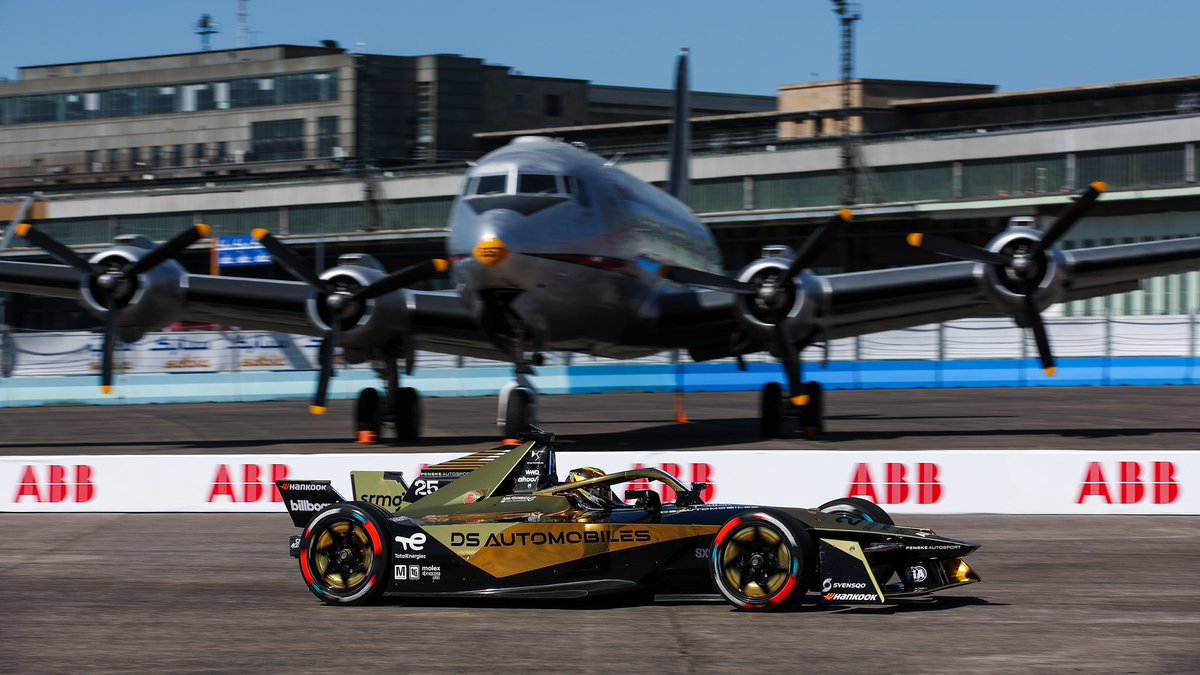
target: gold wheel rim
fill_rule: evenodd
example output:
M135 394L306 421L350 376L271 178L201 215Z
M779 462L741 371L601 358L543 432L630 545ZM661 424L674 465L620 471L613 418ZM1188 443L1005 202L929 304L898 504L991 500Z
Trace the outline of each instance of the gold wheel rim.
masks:
M340 591L349 591L357 589L367 580L374 561L374 554L369 535L359 524L348 521L336 521L320 532L313 547L312 562L317 578L329 588Z
M761 522L744 524L734 531L724 545L720 555L720 564L722 576L728 588L749 601L759 601L769 599L784 589L789 578L792 564L792 555L786 541L773 527Z

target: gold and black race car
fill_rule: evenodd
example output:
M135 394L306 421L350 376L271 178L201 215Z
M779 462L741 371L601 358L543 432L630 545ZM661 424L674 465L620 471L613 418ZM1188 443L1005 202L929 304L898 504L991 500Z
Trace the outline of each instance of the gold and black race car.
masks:
M553 435L533 431L519 442L429 466L409 486L398 473L351 472L355 500L346 500L325 480L283 480L276 483L295 525L304 530L289 541L306 585L318 598L332 604L366 604L386 594L408 596L486 596L533 599L565 599L624 592L689 595L718 593L743 610L773 611L797 604L811 591L830 604L879 604L914 598L980 580L963 558L979 545L938 535L931 530L896 526L883 508L858 498L839 498L813 509L703 503L704 483L687 487L659 469L645 468L605 475L596 469L570 473L568 482L557 481ZM669 489L675 500L664 504L657 489L630 490L619 500L612 489L623 484Z

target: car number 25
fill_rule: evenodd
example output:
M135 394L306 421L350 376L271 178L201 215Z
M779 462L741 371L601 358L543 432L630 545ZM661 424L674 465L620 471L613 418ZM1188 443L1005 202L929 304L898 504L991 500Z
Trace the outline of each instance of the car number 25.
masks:
M412 485L412 491L418 496L426 496L435 492L439 489L440 485L437 481L417 480Z

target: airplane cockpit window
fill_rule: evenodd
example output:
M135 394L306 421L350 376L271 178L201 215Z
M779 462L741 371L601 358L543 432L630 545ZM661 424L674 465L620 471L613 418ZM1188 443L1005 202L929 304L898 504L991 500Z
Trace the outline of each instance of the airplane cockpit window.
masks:
M575 194L580 204L585 207L590 207L591 204L584 181L572 177L568 177L567 184L568 192Z
M507 174L497 174L493 175L482 175L477 178L474 194L479 195L486 195L505 194L507 191Z
M528 173L521 172L518 176L517 192L521 194L561 194L562 190L559 185L559 177L552 174Z

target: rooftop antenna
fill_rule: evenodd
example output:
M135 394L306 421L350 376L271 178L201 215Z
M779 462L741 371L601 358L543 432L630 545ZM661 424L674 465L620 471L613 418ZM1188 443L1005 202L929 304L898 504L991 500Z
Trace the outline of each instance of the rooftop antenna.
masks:
M201 36L202 51L211 51L211 41L210 36L220 32L217 23L213 21L211 15L206 13L202 15L196 24L194 32Z
M854 23L861 18L856 3L850 3L845 0L832 0L835 14L840 17L841 37L842 101L840 115L840 132L842 136L842 169L844 184L844 205L849 206L856 203L857 183L854 141L851 136L850 125L851 85L853 77L854 55Z
M237 35L236 40L237 48L242 49L246 48L247 44L247 18L248 12L247 10L248 0L238 0L238 14Z

